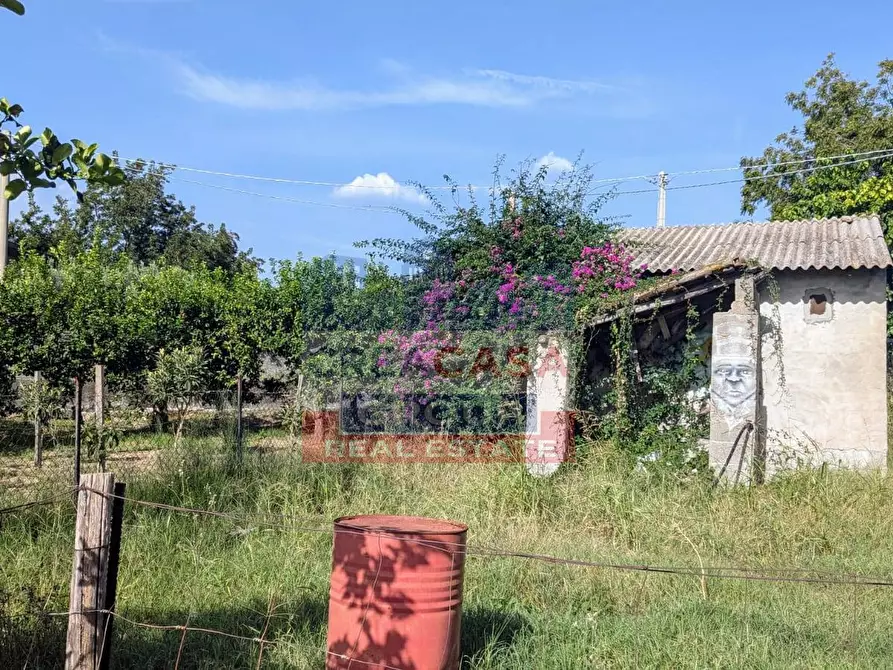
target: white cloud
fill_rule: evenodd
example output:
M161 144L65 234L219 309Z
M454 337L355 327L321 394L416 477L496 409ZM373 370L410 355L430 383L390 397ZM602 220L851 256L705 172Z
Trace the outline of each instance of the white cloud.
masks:
M524 75L501 70L484 69L475 71L475 75L522 86L565 92L591 92L616 90L615 86L593 81L558 79L549 77Z
M335 188L334 196L354 198L359 197L373 197L404 200L410 202L422 204L428 203L427 197L415 188L398 182L386 172L381 172L376 175L367 173L357 177L349 183Z
M550 172L563 172L573 170L573 162L550 151L549 153L539 159L536 166L541 167L545 166Z
M589 95L614 89L609 86L594 82L557 79L517 74L498 70L470 70L454 76L419 75L399 63L387 60L382 68L393 84L379 89L361 90L331 88L308 79L289 81L276 81L253 78L238 78L211 72L182 61L173 61L173 70L184 92L195 99L246 109L275 110L323 110L434 104L453 104L492 107L515 107L530 106L549 99L567 99L580 95Z

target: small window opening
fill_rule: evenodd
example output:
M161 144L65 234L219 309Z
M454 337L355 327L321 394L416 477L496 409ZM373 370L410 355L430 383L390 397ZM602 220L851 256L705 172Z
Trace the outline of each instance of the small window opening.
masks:
M834 295L830 289L823 287L814 287L805 291L803 295L804 313L804 318L807 323L825 323L833 320L834 300Z
M809 295L809 314L818 316L825 315L827 306L827 299L825 295L820 293Z

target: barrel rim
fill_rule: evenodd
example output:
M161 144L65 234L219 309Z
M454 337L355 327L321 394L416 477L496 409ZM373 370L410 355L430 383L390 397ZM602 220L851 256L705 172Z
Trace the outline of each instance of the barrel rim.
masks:
M402 534L411 535L457 535L466 533L469 529L466 524L451 520L409 515L370 514L372 515L347 515L335 519L334 524L336 528L342 527L365 532L372 532L381 531L398 535ZM362 525L361 520L379 520L376 525ZM408 528L399 526L400 521L416 525ZM387 523L393 520L393 524Z

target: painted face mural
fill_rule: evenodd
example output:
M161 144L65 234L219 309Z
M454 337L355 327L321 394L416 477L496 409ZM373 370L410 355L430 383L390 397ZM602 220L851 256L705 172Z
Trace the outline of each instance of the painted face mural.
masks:
M750 416L755 408L758 382L755 355L746 324L726 323L717 328L714 333L714 342L711 379L711 393L714 409L731 427Z
M756 371L750 359L743 357L730 357L715 361L713 368L712 390L714 394L731 406L735 407L743 403L754 395L756 388Z

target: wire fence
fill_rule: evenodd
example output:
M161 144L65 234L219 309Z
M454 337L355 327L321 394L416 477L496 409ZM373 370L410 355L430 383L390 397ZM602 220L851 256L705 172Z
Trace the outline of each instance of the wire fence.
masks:
M0 524L34 508L49 507L72 500L78 474L101 471L115 472L117 479L129 483L148 478L164 479L191 469L206 467L239 469L253 460L273 457L301 463L306 418L293 390L243 392L236 384L234 389L197 393L187 405L162 409L147 401L145 395L135 391L107 393L100 413L91 400L91 393L82 394L81 412L77 412L74 394L42 414L32 410L24 393L0 400L10 410L0 423ZM854 623L862 605L857 594L893 586L893 580L885 576L794 567L741 565L684 565L623 562L535 552L477 542L453 546L400 537L425 549L448 551L476 561L508 561L599 572L682 577L699 581L706 597L706 581L800 585L805 589L851 588ZM163 637L174 637L175 650L165 667L190 666L188 649L197 637L206 636L254 647L253 652L239 656L242 666L261 668L267 652L300 632L291 618L278 625L281 603L272 591L265 611L252 616L250 630L228 628L186 613L180 621L176 613L156 614L132 607L125 583L115 610L96 610L123 624L112 632L116 636L132 636L134 630L152 631ZM162 514L230 525L233 532L249 528L331 537L334 530L328 519L260 513L247 514L178 505L124 496L128 510L154 510ZM72 614L51 606L52 597L33 597L24 613L20 607L5 607L0 591L0 631L19 629L28 631L17 648L24 661L9 667L41 667L39 650L64 644L63 623ZM334 656L363 668L365 660L323 648L316 650L318 657ZM365 532L366 537L390 537L394 535ZM378 664L396 670L406 670L398 665Z
M341 456L349 457L350 443L371 451L376 435L414 442L415 449L435 458L438 451L447 452L446 438L454 448L480 459L518 459L527 421L526 392L461 394L448 397L454 407L437 420L425 413L434 406L399 394L374 390L351 393L333 382L329 393L308 402L299 388L244 388L237 378L227 390L198 390L169 394L176 399L159 406L142 388L105 391L98 400L91 384L78 391L34 393L38 382L24 381L16 395L0 396L0 482L0 503L33 500L78 483L82 474L109 471L130 482L150 477L163 478L213 466L233 471L264 458L289 463L319 462L330 427L338 433ZM437 421L456 421L459 429L448 428ZM394 458L392 445L384 453Z
M372 538L395 539L422 549L482 560L521 560L581 569L698 578L706 595L706 581L715 579L778 584L796 584L819 587L840 586L868 589L893 587L893 580L881 576L786 567L660 565L587 560L571 557L526 552L473 543L453 543L386 532L362 531L339 527L337 532ZM137 620L134 616L122 614L121 607L80 611L52 611L46 603L29 614L46 622L82 615L101 614L134 628L180 635L173 667L179 668L191 635L209 636L254 645L256 650L251 666L262 667L265 650L277 646L280 641L269 636L271 621L278 616L277 597L272 584L269 600L260 620L262 624L253 635L195 624L188 613L183 622ZM51 498L0 508L0 521L34 507L55 505L64 500L72 501L71 494L80 489L123 502L131 509L150 509L188 517L193 520L225 520L237 527L252 525L304 534L334 535L335 529L331 523L321 524L318 520L267 514L232 514L209 509L172 505L112 494L81 486L71 488ZM407 670L378 660L374 663L354 655L355 648L344 654L324 648L317 651L322 656L333 656L361 667L368 665L391 670ZM366 578L376 583L386 561L379 561L374 572ZM31 658L26 656L20 659L6 659L21 663L17 667L30 667ZM36 632L31 641L30 654L42 641ZM856 590L853 594L853 620L857 617ZM290 631L279 629L276 634L287 639ZM0 631L6 615L0 606ZM57 634L55 642L65 638Z

